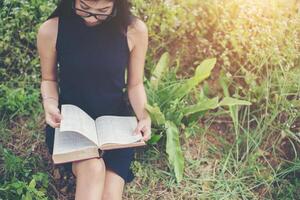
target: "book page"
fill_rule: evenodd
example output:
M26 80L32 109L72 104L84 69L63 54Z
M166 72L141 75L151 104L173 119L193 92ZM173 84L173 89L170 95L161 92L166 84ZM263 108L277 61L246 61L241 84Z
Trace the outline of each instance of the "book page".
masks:
M98 144L98 140L96 131L95 122L89 115L77 106L69 104L63 104L61 107L61 114L63 118L61 121L60 128L60 132L63 132L68 131L77 132L83 135L93 142L97 145Z
M91 148L95 147L98 148L95 144L88 139L82 135L78 133L70 131L63 132L63 133L59 131L59 128L55 128L54 143L53 150L53 154L60 154L75 151L77 151L81 149Z
M96 121L96 127L98 134L99 141L100 147L102 144L109 143L127 144L132 143L138 141L142 138L141 134L137 135L133 135L133 132L137 125L137 120L135 116L121 116L105 115L107 116L102 116L97 118Z

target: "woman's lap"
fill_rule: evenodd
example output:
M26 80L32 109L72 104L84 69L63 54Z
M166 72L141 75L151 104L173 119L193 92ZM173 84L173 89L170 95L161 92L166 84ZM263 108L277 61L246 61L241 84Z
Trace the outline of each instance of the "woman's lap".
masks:
M109 150L105 150L103 156L102 156L105 163L106 167L107 168L113 171L124 179L125 183L131 182L134 178L134 175L131 168L130 167L131 163L134 159L135 148L129 147L131 148L126 148ZM53 154L54 134L54 129L50 125L46 124L45 131L46 135L45 140L45 142L48 148L48 150L51 155ZM70 163L57 164L62 166L65 170L73 174L74 175L72 171L72 162L68 162Z

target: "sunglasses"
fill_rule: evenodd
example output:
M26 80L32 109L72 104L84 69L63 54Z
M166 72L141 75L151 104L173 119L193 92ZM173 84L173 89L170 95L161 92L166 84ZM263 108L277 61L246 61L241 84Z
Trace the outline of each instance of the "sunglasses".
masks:
M72 10L75 11L76 14L84 18L91 17L89 16L93 16L98 20L107 20L116 16L117 12L117 10L114 5L111 14L98 14L89 12L75 7L75 4L73 0L72 5Z

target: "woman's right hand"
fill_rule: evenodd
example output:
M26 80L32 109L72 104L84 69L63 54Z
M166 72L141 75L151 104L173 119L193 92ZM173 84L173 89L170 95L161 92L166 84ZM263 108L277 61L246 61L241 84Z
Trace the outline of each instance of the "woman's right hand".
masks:
M62 117L59 109L58 106L57 102L55 102L51 100L47 100L43 103L44 107L45 115L45 119L46 123L50 125L51 127L55 128L59 128Z

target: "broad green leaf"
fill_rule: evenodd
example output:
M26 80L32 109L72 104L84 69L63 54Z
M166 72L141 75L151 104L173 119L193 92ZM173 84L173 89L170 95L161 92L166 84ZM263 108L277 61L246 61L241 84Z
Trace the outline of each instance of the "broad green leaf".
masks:
M196 69L194 78L196 79L200 79L198 80L201 81L205 79L210 76L210 74L216 63L216 58L209 58L211 59L207 59L200 63L200 64Z
M153 134L149 140L149 141L146 142L149 144L155 144L159 141L162 136L163 135Z
M179 138L179 131L175 124L174 123L170 121L166 121L165 125L166 127L166 133L167 137L166 146L166 151L168 155L168 160L171 165L173 168L175 173L176 179L178 183L182 180L183 176L184 164L184 160L183 153L181 149Z
M22 199L25 200L32 200L33 198L30 192L28 191L27 190L25 197L22 195Z
M151 118L151 120L153 123L153 124L157 125L161 125L165 123L165 119L164 115L160 110L160 109L157 105L153 106L151 106L151 105L147 103L145 107L147 111L148 111Z
M182 108L186 105L183 101L178 99L173 99L175 100L171 100L168 104L168 109L164 110L165 118L169 120L170 121L172 121L175 125L179 126L181 123L183 117L184 117L180 110Z
M25 188L26 187L24 183L19 181L18 182L14 182L14 183L10 185L17 191L17 194L21 195L23 192L23 188Z
M221 106L227 106L242 105L251 105L251 102L243 100L236 99L231 97L224 97L219 104Z
M29 184L30 189L31 188L35 188L36 184L35 178L34 180L33 178Z
M163 73L167 71L168 70L170 57L168 52L165 52L161 57L154 70L150 79L150 82L153 89L157 89L159 83L162 77Z
M216 97L212 99L203 99L196 104L194 105L188 106L182 109L181 112L186 116L194 113L211 109L214 109L218 107L218 97Z
M180 84L173 88L168 92L168 95L166 101L168 101L171 99L180 99L185 96L194 88L201 82L211 75L210 74L216 63L216 58L210 58L212 59L208 59L204 60L200 65L199 64L195 71L195 75L191 78L187 79L184 83Z

